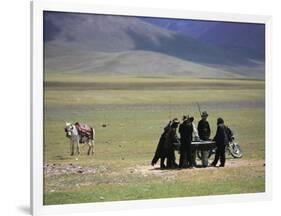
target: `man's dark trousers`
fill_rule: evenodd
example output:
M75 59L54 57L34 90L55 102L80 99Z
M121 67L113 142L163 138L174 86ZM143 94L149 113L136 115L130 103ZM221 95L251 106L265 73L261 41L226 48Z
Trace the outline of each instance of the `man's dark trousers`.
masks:
M216 152L215 158L213 162L214 167L217 163L219 159L220 161L220 165L223 166L225 165L225 145L220 145L222 146L218 146Z

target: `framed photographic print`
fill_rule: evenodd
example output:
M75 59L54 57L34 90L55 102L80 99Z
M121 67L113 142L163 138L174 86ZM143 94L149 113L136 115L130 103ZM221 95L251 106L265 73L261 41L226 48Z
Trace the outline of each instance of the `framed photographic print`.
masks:
M270 17L263 16L210 13L99 5L80 2L50 1L33 1L31 5L32 23L32 135L31 161L32 179L31 203L33 214L82 212L167 206L183 206L199 203L220 203L228 201L263 200L271 198L271 148L269 139L270 103Z

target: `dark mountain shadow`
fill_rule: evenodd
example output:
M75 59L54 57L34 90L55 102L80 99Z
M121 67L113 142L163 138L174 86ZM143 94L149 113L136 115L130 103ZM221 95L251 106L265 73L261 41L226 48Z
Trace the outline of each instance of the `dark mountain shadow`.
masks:
M202 42L213 45L217 46L218 48L226 50L229 56L236 56L238 55L245 58L249 58L261 61L264 61L265 57L265 24L251 23L232 22L214 21L200 20L178 19L159 18L147 17L142 17L141 19L146 22L150 23L156 26L179 33L186 35L186 36L194 38Z
M252 63L247 59L226 50L219 49L218 47L199 42L200 41L178 34L173 34L172 37L158 37L159 45L154 43L153 41L146 37L133 31L127 31L127 34L131 36L134 40L136 49L139 50L144 50L158 52L173 56L185 60L187 60L199 63L210 64L215 64L233 66L238 65L251 65Z

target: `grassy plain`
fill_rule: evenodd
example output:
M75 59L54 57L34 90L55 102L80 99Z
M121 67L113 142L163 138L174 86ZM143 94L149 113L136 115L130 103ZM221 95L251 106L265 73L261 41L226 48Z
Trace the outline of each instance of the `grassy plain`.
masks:
M262 192L265 190L265 169L264 165L265 149L265 81L255 80L200 79L187 77L155 76L97 76L90 74L78 74L50 73L45 75L45 118L44 165L58 164L62 166L71 164L75 166L92 168L96 170L95 174L77 173L63 173L59 175L46 175L44 183L44 204L58 204L140 199L182 197L227 194ZM235 132L237 139L244 151L244 159L234 160L229 157L224 169L212 168L188 170L157 170L149 166L160 135L169 118L176 117L180 118L184 114L194 115L196 124L200 117L195 103L200 102L203 110L207 110L210 115L209 119L213 136L216 128L216 117L223 117L225 121ZM63 130L65 121L76 122L76 121L88 123L94 127L97 135L95 156L86 156L86 147L82 148L82 154L77 161L70 154L69 142L66 138ZM101 127L104 123L108 127Z

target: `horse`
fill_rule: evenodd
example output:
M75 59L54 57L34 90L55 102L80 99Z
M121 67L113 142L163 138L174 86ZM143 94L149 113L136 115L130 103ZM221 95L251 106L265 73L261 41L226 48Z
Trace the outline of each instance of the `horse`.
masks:
M70 140L71 157L72 156L74 155L74 149L76 145L76 152L79 156L80 154L80 145L82 144L86 144L89 146L87 154L89 155L92 154L93 156L94 152L94 146L95 136L95 132L94 128L87 126L91 131L87 131L90 132L90 136L87 136L83 135L77 126L80 123L71 124L73 123L66 122L65 124L65 128L64 128L66 135Z

